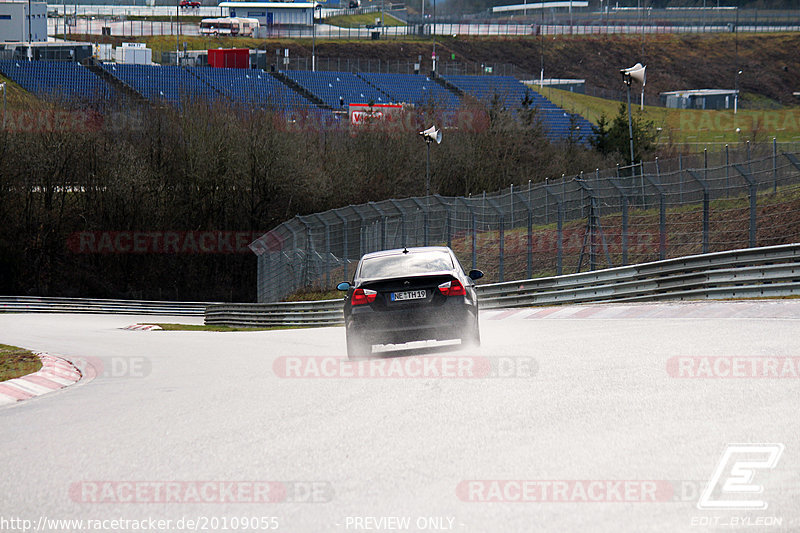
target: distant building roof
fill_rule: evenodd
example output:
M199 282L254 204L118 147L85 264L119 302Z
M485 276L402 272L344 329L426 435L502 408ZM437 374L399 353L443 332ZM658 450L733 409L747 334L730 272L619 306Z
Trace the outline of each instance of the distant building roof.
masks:
M545 86L552 85L580 84L585 83L585 79L570 79L550 78L541 80L540 79L524 80L523 79L523 83L527 83Z
M686 90L666 92L659 93L664 96L676 96L680 97L699 96L716 96L735 95L739 92L738 90L724 89L695 89L693 90Z
M312 8L317 4L314 2L246 2L224 1L219 3L219 7L236 8L263 8L276 9L280 8L289 9L308 9Z
M584 8L588 7L588 0L567 0L565 1L552 1L521 4L497 6L492 8L493 13L512 11L523 11L541 9L566 8L571 9Z

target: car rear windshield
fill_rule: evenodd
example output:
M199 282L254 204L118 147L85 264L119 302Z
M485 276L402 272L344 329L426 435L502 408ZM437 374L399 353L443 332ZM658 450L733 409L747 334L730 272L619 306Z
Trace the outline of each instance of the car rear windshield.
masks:
M432 272L451 271L454 267L450 254L443 252L409 252L411 253L368 258L363 261L360 270L359 277L366 279L394 278L409 275L418 275Z

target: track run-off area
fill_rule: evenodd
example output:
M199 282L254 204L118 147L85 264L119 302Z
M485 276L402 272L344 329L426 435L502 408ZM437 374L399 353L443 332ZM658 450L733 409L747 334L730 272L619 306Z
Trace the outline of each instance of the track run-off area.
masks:
M781 300L591 305L482 311L482 348L467 351L421 343L404 352L385 348L371 361L346 362L344 327L235 332L125 330L128 325L171 322L202 323L202 318L75 314L0 314L0 342L72 359L85 377L72 387L0 408L0 457L5 473L0 482L0 530L79 531L461 531L787 531L800 529L800 349L800 300Z

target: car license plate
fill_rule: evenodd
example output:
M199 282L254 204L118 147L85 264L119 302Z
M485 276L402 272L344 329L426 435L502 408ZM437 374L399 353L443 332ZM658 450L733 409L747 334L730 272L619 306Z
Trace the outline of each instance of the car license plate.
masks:
M426 298L426 290L416 290L414 291L407 291L401 292L391 293L391 301L401 301L418 299L422 299Z

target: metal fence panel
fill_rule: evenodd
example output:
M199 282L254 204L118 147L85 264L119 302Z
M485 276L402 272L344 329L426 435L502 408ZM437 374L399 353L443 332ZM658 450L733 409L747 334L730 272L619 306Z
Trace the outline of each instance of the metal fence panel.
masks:
M791 243L800 240L800 229L786 213L800 211L800 153L779 151L774 143L712 153L702 153L579 174L468 197L412 197L344 207L312 215L298 216L275 228L250 245L258 257L258 302L275 302L299 290L330 290L337 282L352 278L357 262L364 253L385 249L430 245L450 245L465 268L484 269L486 282L501 282L608 268L731 249Z

